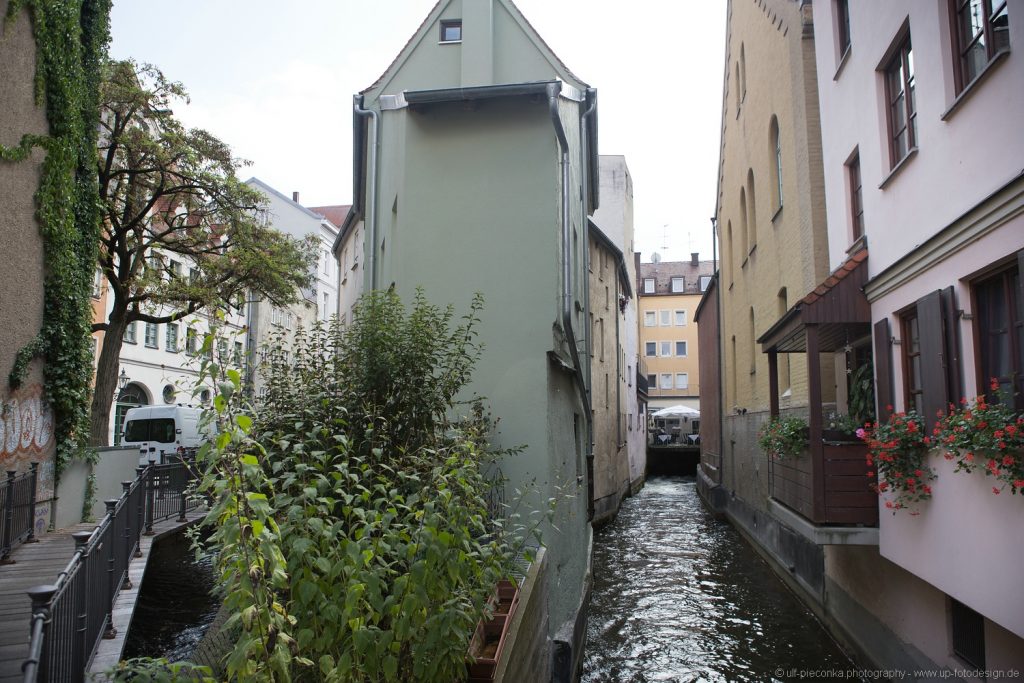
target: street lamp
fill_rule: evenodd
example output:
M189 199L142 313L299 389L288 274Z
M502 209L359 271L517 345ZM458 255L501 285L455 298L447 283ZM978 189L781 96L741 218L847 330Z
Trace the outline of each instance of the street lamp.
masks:
M130 379L126 372L124 368L122 368L118 379L116 390L116 395L119 395L125 388L130 381Z

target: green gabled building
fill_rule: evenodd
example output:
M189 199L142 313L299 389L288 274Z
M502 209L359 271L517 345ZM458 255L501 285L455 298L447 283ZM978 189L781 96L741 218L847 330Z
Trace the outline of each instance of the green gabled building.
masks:
M558 498L553 525L543 527L544 551L538 583L545 611L530 635L541 656L520 674L535 680L567 680L578 675L590 588L592 452L587 279L588 255L587 217L598 207L596 91L570 72L509 0L440 0L380 79L354 98L354 204L335 247L335 254L362 249L358 283L364 289L385 289L393 285L405 301L421 286L431 301L466 311L475 292L481 292L486 300L480 330L485 348L473 378L472 391L486 398L499 423L499 446L526 448L503 464L510 499L515 488L527 493L527 508L543 509L548 498Z

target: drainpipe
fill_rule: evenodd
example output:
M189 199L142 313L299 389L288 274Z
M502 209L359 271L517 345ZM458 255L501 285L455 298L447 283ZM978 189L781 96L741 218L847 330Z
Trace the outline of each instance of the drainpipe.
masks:
M576 335L572 323L572 275L570 194L569 146L558 111L558 98L561 87L560 83L547 84L547 91L550 115L561 150L561 221L562 243L562 327L567 339L574 370L574 375L584 406L587 429L587 452L586 456L588 480L588 519L592 519L594 514L593 499L593 430L591 406L587 381L577 347ZM584 250L585 255L589 252L589 244ZM586 235L584 215L584 235Z
M724 429L725 398L724 393L724 360L725 352L722 339L722 308L724 300L722 289L722 278L717 266L717 212L718 208L716 205L716 215L711 217L714 269L717 279L715 284L717 291L716 317L718 361L717 384L719 409L718 422L719 445L718 462L719 487L725 489L724 464L725 434Z
M368 267L370 279L369 288L372 292L377 286L376 252L377 230L377 217L376 194L378 142L378 135L380 115L377 111L363 108L363 95L356 95L353 99L353 110L356 116L369 117L372 121L372 129L367 167L368 184L366 201L367 231L370 244L368 255Z
M596 111L596 88L586 88L584 102L591 102L581 117L581 133L580 144L581 160L580 165L581 183L582 229L584 238L583 253L583 272L588 279L583 288L585 315L591 311L589 279L590 267L590 250L588 205L590 201L590 194L588 164L589 160L588 135L588 122ZM589 500L588 507L588 519L592 520L594 516L594 478L595 474L594 461L595 444L593 418L593 413L591 409L587 417L588 433L588 452L586 456ZM590 360L593 356L593 330L587 330L585 341L587 370L585 376L587 383L589 399L593 398L592 364Z

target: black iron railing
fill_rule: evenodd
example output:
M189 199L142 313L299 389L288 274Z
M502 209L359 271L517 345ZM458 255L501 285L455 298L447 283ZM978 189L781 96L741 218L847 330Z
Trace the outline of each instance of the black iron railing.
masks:
M34 538L34 527L38 470L38 463L33 463L29 472L19 475L14 471L7 471L7 477L0 485L0 510L3 516L0 525L0 562L10 562L9 556L14 546L20 542L32 542Z
M196 475L188 462L137 468L136 480L122 482L123 492L121 498L105 501L107 513L94 531L74 533L75 553L54 584L35 587L28 592L32 600L31 637L29 656L23 666L24 682L47 681L77 683L86 679L85 672L100 639L116 636L112 621L113 604L120 589L131 587L128 569L131 558L140 556L140 536L152 535L154 522L175 516L185 522L187 511L198 507L201 501L194 495Z

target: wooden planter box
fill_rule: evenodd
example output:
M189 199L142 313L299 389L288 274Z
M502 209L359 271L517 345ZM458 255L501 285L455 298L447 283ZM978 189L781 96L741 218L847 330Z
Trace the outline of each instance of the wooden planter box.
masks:
M510 581L504 580L499 582L491 602L494 610L491 619L479 623L471 641L469 654L475 660L469 667L467 683L482 683L493 681L506 639L508 628L519 605L519 586Z

